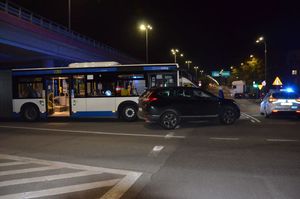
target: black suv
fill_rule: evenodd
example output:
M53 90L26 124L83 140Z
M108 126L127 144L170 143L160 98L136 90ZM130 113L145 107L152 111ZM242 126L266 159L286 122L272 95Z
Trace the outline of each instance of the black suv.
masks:
M220 98L208 92L198 88L184 87L167 87L165 88L155 88L147 90L139 99L139 116L150 122L159 122L162 127L166 129L173 129L180 123L181 119L186 119L190 120L194 119L213 118L219 118L220 122L227 125L232 124L240 117L240 110L234 100Z

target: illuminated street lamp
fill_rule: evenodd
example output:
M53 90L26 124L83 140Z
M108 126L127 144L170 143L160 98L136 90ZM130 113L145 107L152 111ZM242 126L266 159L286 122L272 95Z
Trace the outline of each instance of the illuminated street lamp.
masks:
M259 37L256 41L256 43L264 43L264 48L265 58L264 62L265 60L265 80L267 83L267 45L266 41L264 37Z
M146 52L146 63L150 62L149 61L148 52L148 31L151 30L152 30L152 26L148 24L141 24L140 26L140 30L143 31L145 31L145 40L146 46L145 44Z
M179 54L179 50L177 49L171 49L171 52L174 56L174 63L178 62L177 61L177 55L178 53L180 57L183 57L184 56L183 53Z
M189 67L192 62L193 61L188 60L184 62L187 64L188 68L189 71Z
M250 58L254 58L254 54L253 56L251 53Z
M194 66L195 71L196 75L196 82L198 80L198 76L197 71L199 67L198 66Z

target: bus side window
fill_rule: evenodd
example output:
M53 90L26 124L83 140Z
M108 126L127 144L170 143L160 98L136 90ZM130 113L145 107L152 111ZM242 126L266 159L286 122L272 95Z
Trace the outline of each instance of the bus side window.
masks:
M21 79L17 80L16 89L18 89L14 91L15 93L14 95L18 98L22 99L31 98L42 98L43 86L43 84L40 78L35 78L37 79L32 78L29 78L25 79Z

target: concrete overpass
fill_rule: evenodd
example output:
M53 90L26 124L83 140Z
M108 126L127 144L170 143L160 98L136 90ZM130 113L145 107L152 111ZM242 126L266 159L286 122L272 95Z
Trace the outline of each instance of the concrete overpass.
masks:
M30 11L5 1L0 1L0 57L1 63L0 67L28 67L39 66L50 67L60 65L66 65L73 62L100 61L116 61L122 63L135 63L140 62L135 59L122 53L115 49L82 35L52 21L30 12Z

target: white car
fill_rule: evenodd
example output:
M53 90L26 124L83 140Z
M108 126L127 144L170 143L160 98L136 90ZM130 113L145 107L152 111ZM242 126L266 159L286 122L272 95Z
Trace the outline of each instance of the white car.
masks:
M278 90L272 91L267 94L262 101L260 105L260 113L266 117L267 118L268 118L272 115L286 114L287 115L295 115L299 117L300 117L300 96L296 93L289 89L286 90L282 89L283 90Z

